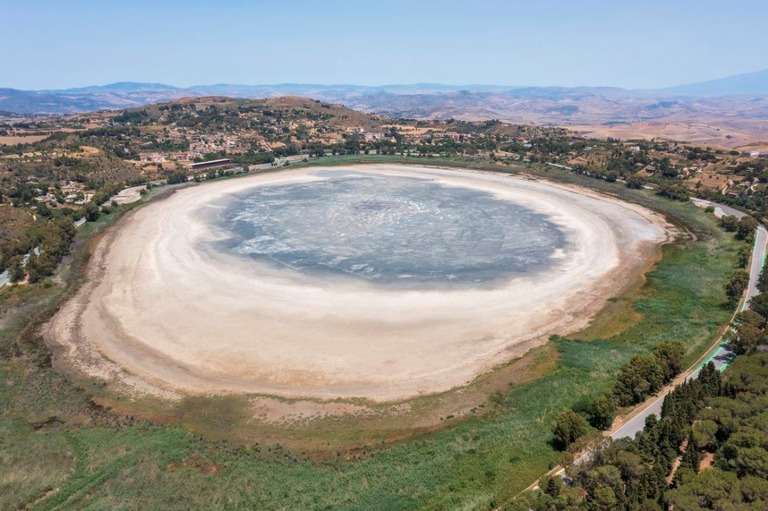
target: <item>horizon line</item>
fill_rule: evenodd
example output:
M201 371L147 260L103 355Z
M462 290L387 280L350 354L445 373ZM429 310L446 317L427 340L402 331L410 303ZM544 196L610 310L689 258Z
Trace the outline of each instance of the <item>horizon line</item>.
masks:
M626 87L610 85L519 85L492 83L453 83L426 81L420 81L404 83L363 84L345 82L328 83L306 82L295 82L291 81L268 83L236 83L218 82L205 84L201 83L185 86L175 85L159 81L116 80L105 83L53 88L30 89L11 87L0 87L15 90L27 92L60 92L70 90L93 88L103 88L115 85L126 84L162 86L181 90L185 90L204 87L229 86L234 87L267 87L292 86L343 87L378 88L394 87L439 86L456 88L467 87L491 87L515 89L536 88L559 88L568 89L589 88L612 89L631 91L652 91L670 89L738 77L748 76L768 72L768 67L759 70L694 82L680 83L673 85L652 88L634 87Z

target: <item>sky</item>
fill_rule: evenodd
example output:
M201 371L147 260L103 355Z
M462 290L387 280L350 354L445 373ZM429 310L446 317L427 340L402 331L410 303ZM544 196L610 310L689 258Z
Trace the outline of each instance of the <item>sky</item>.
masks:
M470 0L391 0L381 1L315 0L251 1L239 0L0 0L1 34L0 86L22 89L52 89L131 81L187 86L219 83L240 84L306 83L379 85L401 83L487 84L546 86L615 86L629 88L657 88L723 77L768 68L768 0L611 0Z

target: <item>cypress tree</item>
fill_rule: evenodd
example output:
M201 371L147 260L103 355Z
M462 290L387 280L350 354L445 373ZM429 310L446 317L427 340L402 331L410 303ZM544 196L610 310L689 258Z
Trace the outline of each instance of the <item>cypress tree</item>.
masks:
M681 460L680 469L684 468L688 468L698 473L701 459L701 456L698 449L694 444L693 441L689 441L688 446Z

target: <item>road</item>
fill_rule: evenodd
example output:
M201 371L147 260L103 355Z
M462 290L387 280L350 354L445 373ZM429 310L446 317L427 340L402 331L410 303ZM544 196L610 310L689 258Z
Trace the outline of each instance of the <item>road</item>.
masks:
M755 240L750 263L750 276L748 288L739 308L741 312L749 307L749 300L759 293L757 286L766 256L766 243L768 239L768 231L760 224L755 235ZM659 415L666 393L652 401L649 405L609 435L615 440L628 437L632 438L644 428L646 418L652 414ZM712 361L717 369L724 370L735 355L726 343L722 342L714 352L689 373L689 378L696 378L704 364ZM716 216L731 215L742 219L746 214L728 206L699 199L691 199L698 207L714 206Z
M143 198L141 194L142 190L146 190L146 185L140 185L127 188L122 190L107 201L107 204L111 204L113 201L119 205L129 204L137 201Z
M739 313L749 307L749 301L760 292L757 287L762 269L765 264L768 239L768 232L762 224L757 228L749 269L750 278L748 287L738 309ZM625 422L609 433L610 438L615 440L623 438L633 438L644 429L646 419L652 414L660 415L664 398L671 389L670 385L664 393L645 405ZM729 365L735 354L721 336L718 340L720 344L705 358L683 373L682 378L696 378L703 366L712 361L717 369L722 371ZM715 207L715 216L731 215L741 219L746 213L725 205L701 199L692 198L692 202L696 205L703 208L710 206ZM549 471L546 475L566 478L565 467L558 466ZM576 465L588 461L591 457L591 450L577 457L572 464ZM526 491L537 488L538 480L526 489Z

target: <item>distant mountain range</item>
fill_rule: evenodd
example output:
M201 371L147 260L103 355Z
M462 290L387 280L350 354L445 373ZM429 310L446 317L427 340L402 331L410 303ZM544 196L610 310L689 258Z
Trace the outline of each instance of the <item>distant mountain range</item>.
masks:
M225 96L236 98L267 98L285 96L300 96L342 105L359 111L406 118L479 120L496 119L514 123L565 126L591 136L629 138L648 138L659 137L724 147L768 147L768 70L720 79L655 90L631 90L609 87L533 87L486 85L450 85L427 83L376 86L303 84L247 85L217 84L182 88L156 83L119 82L107 85L57 90L26 91L13 89L0 89L0 111L21 114L67 114L131 108L188 97Z
M660 98L673 100L677 104L690 102L690 98L707 98L731 96L768 96L768 70L697 83L656 90L632 90L604 87L534 87L483 85L450 85L426 83L376 86L303 84L247 85L217 84L182 88L156 83L119 82L107 85L55 90L28 91L6 88L0 90L0 111L30 114L52 114L75 113L106 109L121 109L181 98L216 95L243 98L262 98L289 95L301 96L341 103L351 107L371 111L385 111L396 114L414 111L414 104L426 103L448 105L462 102L471 104L480 117L485 109L491 115L494 111L493 104L503 100L543 100L565 102L554 109L567 113L575 107L566 103L585 98L601 98L607 101L649 101Z
M764 70L751 73L737 75L729 77L678 86L659 90L657 92L676 95L706 97L719 96L750 95L764 95L768 94L768 70Z

